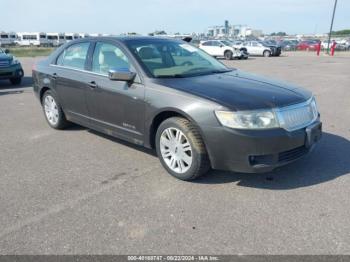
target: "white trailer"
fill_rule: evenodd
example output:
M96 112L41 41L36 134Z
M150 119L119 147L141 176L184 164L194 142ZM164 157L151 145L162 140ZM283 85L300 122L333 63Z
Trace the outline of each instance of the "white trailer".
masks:
M79 34L75 33L65 33L65 41L68 42L79 38Z
M62 33L47 33L47 35L48 45L56 47L59 46L63 45L65 43L64 34Z
M79 38L85 38L89 37L89 34L85 33L79 33L78 36L79 34Z
M16 33L12 32L9 33L5 32L0 32L0 46L10 46L15 45L16 39L17 41L17 37Z
M48 46L48 41L46 33L40 32L19 32L18 34L17 32L18 39L17 41L18 45L23 46Z

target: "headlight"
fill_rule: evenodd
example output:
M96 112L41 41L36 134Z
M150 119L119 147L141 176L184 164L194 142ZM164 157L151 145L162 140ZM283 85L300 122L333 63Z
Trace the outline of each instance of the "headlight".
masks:
M16 59L14 57L11 64L14 65L20 64L20 62Z
M226 111L214 111L220 123L224 126L232 128L241 129L264 129L275 128L279 127L279 123L275 114L273 111L266 110L261 110L257 111L240 111L236 112Z

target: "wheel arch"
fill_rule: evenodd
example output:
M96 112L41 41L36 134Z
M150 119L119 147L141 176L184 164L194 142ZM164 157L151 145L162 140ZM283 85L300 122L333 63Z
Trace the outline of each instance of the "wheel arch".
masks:
M203 138L203 134L201 129L197 123L193 118L183 111L176 108L167 108L157 112L152 119L148 129L148 140L146 144L151 148L155 148L155 139L158 128L162 122L169 118L174 117L182 117L186 119L195 125L197 128L202 137ZM205 143L204 138L203 140L205 145Z
M49 90L51 90L48 86L44 86L40 89L39 96L40 101L42 104L42 99L44 95L45 92Z

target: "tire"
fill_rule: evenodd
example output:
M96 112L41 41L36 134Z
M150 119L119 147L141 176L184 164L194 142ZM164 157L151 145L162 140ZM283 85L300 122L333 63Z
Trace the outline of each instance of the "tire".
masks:
M18 78L11 78L10 81L12 85L20 85L22 80L22 78L20 77L16 77Z
M232 60L233 54L231 51L225 51L224 54L225 59L228 60Z
M271 51L266 50L263 52L263 56L266 57L270 57L271 55Z
M59 103L57 98L53 92L49 90L47 90L44 94L42 98L42 106L45 117L47 121L50 126L51 127L55 129L62 129L66 128L69 124L69 122L67 121L61 106ZM56 121L53 121L54 117Z
M170 174L178 179L187 181L195 179L204 174L207 173L210 168L210 163L204 143L200 134L196 126L185 118L177 117L173 117L167 119L160 124L156 134L156 148L157 154L162 165L168 172ZM169 131L173 139L169 138ZM184 147L188 150L183 150Z

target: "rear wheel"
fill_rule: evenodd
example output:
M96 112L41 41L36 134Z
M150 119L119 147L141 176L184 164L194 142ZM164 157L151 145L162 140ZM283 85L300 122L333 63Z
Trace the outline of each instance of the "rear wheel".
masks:
M48 123L52 128L57 129L63 129L67 126L69 122L66 119L63 111L56 97L52 91L49 90L44 93L42 100L42 105L45 116Z
M10 81L12 85L20 85L22 80L22 78L20 77L16 77L18 78L11 78Z
M204 143L195 125L186 119L179 117L172 117L162 122L157 131L156 138L156 148L158 156L164 168L173 176L182 180L192 180L206 173L210 169L210 164Z
M224 56L226 60L232 60L233 54L231 51L225 51Z

